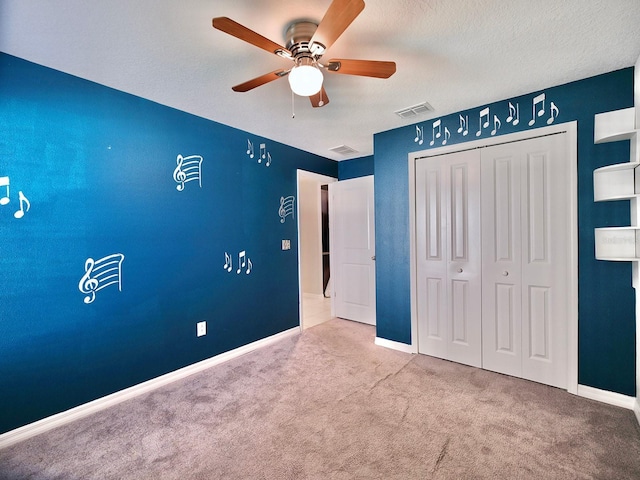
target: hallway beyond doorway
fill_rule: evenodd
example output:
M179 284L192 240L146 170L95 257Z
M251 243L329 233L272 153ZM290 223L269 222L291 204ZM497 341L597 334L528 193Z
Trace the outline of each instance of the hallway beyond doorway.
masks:
M331 319L331 298L327 298L317 294L303 293L303 311L302 328L305 329L321 324Z

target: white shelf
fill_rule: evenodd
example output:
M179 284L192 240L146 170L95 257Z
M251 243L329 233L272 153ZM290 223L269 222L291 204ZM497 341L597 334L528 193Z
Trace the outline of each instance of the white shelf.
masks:
M595 144L624 140L628 140L638 133L636 126L636 115L634 106L629 108L595 115L594 122L594 142Z
M640 260L640 227L608 227L604 228L595 228L595 257L600 260L617 261L636 261Z
M638 156L638 142L640 137L636 122L636 107L629 108L595 115L594 122L594 144L626 140L632 140L631 157L632 161L608 166L597 169L593 172L594 192L594 201L601 201L631 199L640 197L640 160ZM631 226L627 227L608 227L595 229L595 256L597 260L618 261L640 261L640 226Z
M597 169L593 172L594 192L594 201L602 201L628 199L634 198L640 194L640 163L634 162L629 162L604 167Z

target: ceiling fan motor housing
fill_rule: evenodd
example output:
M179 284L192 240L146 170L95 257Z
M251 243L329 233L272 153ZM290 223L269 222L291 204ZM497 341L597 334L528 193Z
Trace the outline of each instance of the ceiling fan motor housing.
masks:
M311 45L310 41L318 26L316 23L309 21L297 21L290 24L287 28L285 33L286 43L286 47L292 54L297 65L314 63L321 57L325 50L323 45L315 42Z

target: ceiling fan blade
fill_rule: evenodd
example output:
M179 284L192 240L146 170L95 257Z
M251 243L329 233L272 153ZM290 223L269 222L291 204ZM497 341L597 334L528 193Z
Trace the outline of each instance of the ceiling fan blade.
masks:
M275 71L268 73L243 83L232 87L232 90L238 92L246 92L252 89L260 86L283 77L289 73L289 70L280 69Z
M334 73L382 78L388 78L396 72L396 66L395 62L383 61L359 60L341 59L330 59L326 69Z
M327 105L329 102L329 100L325 90L323 86L320 91L316 94L315 95L311 95L309 98L313 107L321 107Z
M360 13L364 9L365 5L363 0L333 0L311 39L310 44L318 43L324 46L325 50L330 47Z
M226 33L272 53L289 58L291 58L291 52L282 46L230 19L226 17L217 17L212 20L213 27Z

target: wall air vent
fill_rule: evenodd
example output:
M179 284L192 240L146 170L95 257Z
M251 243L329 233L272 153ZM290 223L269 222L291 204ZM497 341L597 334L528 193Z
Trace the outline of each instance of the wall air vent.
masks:
M335 153L337 153L341 155L350 155L358 152L358 151L348 146L344 145L340 145L329 149L331 151Z
M393 112L402 118L412 118L419 115L425 114L434 110L432 106L426 102L425 102Z

